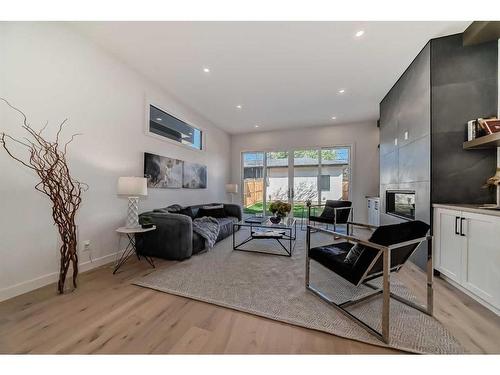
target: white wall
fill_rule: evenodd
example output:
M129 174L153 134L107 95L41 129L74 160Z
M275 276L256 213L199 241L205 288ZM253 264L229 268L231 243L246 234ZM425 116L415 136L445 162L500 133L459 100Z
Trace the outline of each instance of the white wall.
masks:
M241 182L241 153L245 151L282 151L322 146L353 145L353 151L351 188L355 220L367 223L366 195L378 195L379 187L379 156L377 147L379 143L379 130L374 121L366 123L338 124L330 126L283 131L258 132L231 136L231 174L232 182ZM241 203L241 194L234 199ZM241 184L239 190L241 193Z
M119 176L141 176L143 172L143 151L208 165L208 188L203 190L180 189L176 190L150 189L148 197L140 202L142 211L175 203L186 204L227 200L223 185L229 181L230 137L129 68L63 24L51 23L0 23L0 95L24 111L35 128L39 127L47 121L54 129L64 118L69 117L69 125L63 134L84 133L70 146L69 163L74 177L89 184L90 189L84 196L78 218L80 246L83 240L90 240L94 263L90 265L88 253L80 253L80 265L83 270L113 260L113 253L117 251L118 238L113 229L124 224L127 201L116 196L116 181ZM54 281L57 275L58 257L57 249L58 237L51 218L51 205L47 198L33 189L38 179L33 172L19 165L0 149L0 300ZM144 135L145 107L146 97L153 98L156 103L181 118L203 129L206 140L206 150L202 152L192 150ZM22 136L19 119L4 104L0 104L0 130L16 136ZM22 154L22 149L15 147L16 151Z

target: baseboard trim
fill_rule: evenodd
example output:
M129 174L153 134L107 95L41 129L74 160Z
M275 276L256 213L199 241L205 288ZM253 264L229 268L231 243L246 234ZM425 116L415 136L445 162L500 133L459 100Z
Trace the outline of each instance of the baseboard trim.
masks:
M59 272L49 273L31 280L25 281L0 290L0 302L17 296L40 288L55 282L58 280ZM116 259L117 252L115 252L110 254L88 261L79 264L79 272L85 272L90 270L112 262Z
M485 307L490 310L498 316L500 316L500 311L499 309L475 294L456 282L445 275L441 272L440 277L439 275L440 278L470 297L477 302Z

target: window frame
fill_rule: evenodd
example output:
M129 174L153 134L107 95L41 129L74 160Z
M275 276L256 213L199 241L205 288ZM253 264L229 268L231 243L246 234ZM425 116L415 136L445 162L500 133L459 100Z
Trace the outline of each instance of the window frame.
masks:
M206 129L190 122L184 120L179 116L171 111L166 110L160 105L158 105L154 100L147 99L145 103L144 129L144 133L148 136L156 139L162 141L190 150L197 152L202 152L206 151ZM201 135L201 149L196 148L192 146L178 142L169 138L159 135L150 131L150 106L152 106L179 120L183 122L189 126L196 129L200 131Z
M353 188L355 179L354 172L355 169L356 143L341 143L339 144L325 144L309 146L290 146L285 148L275 147L242 148L239 153L240 159L240 178L239 182L241 194L240 195L240 203L243 208L244 204L244 191L243 193L244 185L244 162L243 153L264 153L264 183L267 178L267 152L274 152L285 151L288 153L289 161L288 165L289 171L289 180L290 178L290 173L293 174L294 163L293 159L294 151L308 149L315 149L319 150L319 175L321 175L322 159L320 150L334 148L349 148L349 160L348 164L349 172L349 187L348 194L349 200L353 201ZM264 187L264 203L266 203L266 192ZM318 198L321 199L321 194Z

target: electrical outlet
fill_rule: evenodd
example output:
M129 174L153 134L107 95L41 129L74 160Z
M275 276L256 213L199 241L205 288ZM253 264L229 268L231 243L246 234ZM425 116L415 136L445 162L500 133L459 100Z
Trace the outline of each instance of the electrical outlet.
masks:
M90 247L91 245L90 240L87 240L83 242L83 251L90 251Z

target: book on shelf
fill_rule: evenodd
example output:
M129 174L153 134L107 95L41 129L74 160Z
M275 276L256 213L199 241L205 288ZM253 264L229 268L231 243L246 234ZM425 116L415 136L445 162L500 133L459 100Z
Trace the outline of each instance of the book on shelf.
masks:
M484 119L481 118L477 119L477 124L476 133L479 129L481 136L488 135L495 133L500 132L500 120L496 118L492 118Z
M500 120L496 119L488 119L490 120L485 120L485 127L486 125L488 132L489 130L489 134L500 132Z
M476 120L469 120L467 124L468 136L467 140L470 141L475 139L476 137Z
M467 121L467 141L471 141L477 138L496 133L500 132L500 120L495 117L489 118L478 118L474 120Z

